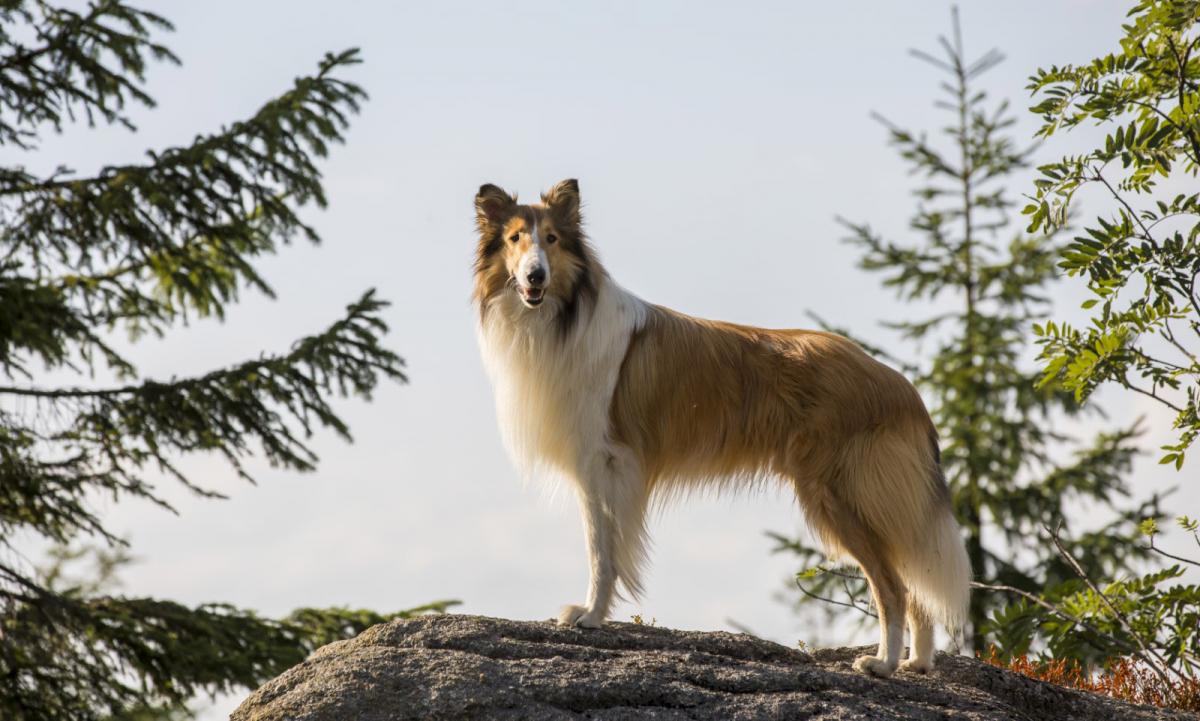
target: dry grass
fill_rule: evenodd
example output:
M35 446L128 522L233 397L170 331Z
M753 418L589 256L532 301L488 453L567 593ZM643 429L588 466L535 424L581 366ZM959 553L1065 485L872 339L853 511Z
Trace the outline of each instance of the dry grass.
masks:
M1036 679L1067 687L1104 695L1132 703L1196 712L1200 712L1200 679L1195 678L1164 680L1142 662L1127 658L1111 659L1097 675L1088 671L1075 661L1063 659L1047 661L1031 660L1024 655L1008 659L1001 657L993 647L986 654L976 654L980 659L990 664Z

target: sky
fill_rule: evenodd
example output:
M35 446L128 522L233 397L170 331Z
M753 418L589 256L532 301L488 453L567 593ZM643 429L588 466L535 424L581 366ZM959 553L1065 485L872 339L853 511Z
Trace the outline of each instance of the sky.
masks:
M942 77L906 52L911 46L934 51L951 18L947 3L677 2L348 2L211 0L158 7L178 28L165 38L184 64L152 68L147 84L159 107L133 112L140 131L78 129L48 140L30 165L47 169L64 162L82 172L137 159L144 150L179 144L250 114L329 52L360 46L365 63L343 73L371 94L341 146L321 163L330 207L304 213L325 238L322 245L294 244L260 265L278 299L248 293L224 322L205 320L133 348L148 378L184 377L274 350L325 326L369 286L388 300L389 345L406 358L411 384L383 386L371 401L339 401L355 439L350 446L327 432L313 440L322 460L317 472L301 476L250 462L259 484L247 485L216 459L190 459L184 465L200 482L229 494L227 502L197 499L167 482L160 489L178 508L178 517L144 503L105 503L109 527L128 538L138 562L124 571L124 592L193 602L222 601L276 615L300 606L342 605L394 611L436 599L461 599L460 612L543 620L584 597L586 574L582 533L571 499L561 488L523 485L503 451L476 342L470 296L474 192L488 181L530 198L564 177L579 178L590 236L616 281L643 298L695 315L772 327L809 325L808 311L872 340L898 348L879 322L927 315L928 309L904 305L857 266L835 217L864 221L895 239L906 239L913 181L870 112L915 129L937 129L949 119L931 104ZM830 631L795 615L778 598L796 569L789 558L771 555L766 529L799 534L803 526L793 499L769 493L693 500L653 519L654 549L643 602L617 606L617 620L637 613L674 628L729 629L734 622L781 643L867 644L876 632ZM1025 81L1037 66L1090 59L1115 46L1126 3L1081 0L969 2L960 10L969 56L998 46L1008 59L981 79L980 87L1013 103L1018 138L1032 137ZM1133 397L1107 392L1101 395L1114 424L1146 413L1151 440L1166 439L1170 420ZM1138 490L1159 490L1184 481L1145 456L1135 470ZM1080 285L1066 280L1052 294L1061 316L1079 318ZM1041 159L1073 150L1069 137L1039 151ZM222 718L238 699L220 699L205 718ZM1200 499L1190 487L1176 497L1181 508ZM1027 192L1027 177L1010 190Z

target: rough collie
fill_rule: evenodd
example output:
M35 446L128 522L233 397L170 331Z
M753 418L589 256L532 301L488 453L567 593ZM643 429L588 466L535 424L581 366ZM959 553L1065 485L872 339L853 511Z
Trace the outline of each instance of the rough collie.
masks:
M639 597L646 544L645 515L650 502L709 485L749 484L775 478L793 488L809 525L832 557L856 562L868 579L882 627L877 655L857 658L856 669L886 677L898 667L924 673L933 666L934 626L958 627L966 614L970 568L940 468L936 431L917 391L902 375L872 358L851 341L832 333L802 330L770 330L696 318L642 301L619 286L601 266L582 229L578 182L566 179L541 196L540 204L523 204L496 185L482 185L475 199L478 234L474 294L482 355L494 386L500 428L510 454L526 473L548 470L572 480L584 520L591 578L585 604L564 607L558 623L591 628L605 621L619 584L630 597ZM899 665L906 621L912 635L909 657Z

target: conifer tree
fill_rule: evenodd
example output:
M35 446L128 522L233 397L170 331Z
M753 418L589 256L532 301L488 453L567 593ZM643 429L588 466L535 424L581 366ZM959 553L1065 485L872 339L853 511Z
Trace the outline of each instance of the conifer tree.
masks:
M967 640L973 649L985 649L990 639L989 618L1012 598L1006 588L1034 594L1075 575L1045 536L1045 527L1070 529L1072 554L1090 571L1106 579L1135 564L1146 551L1129 540L1132 519L1158 516L1157 499L1131 504L1125 476L1130 467L1137 429L1129 426L1101 434L1087 444L1075 443L1063 429L1062 420L1077 411L1072 396L1037 388L1037 369L1024 367L1031 323L1047 313L1046 288L1055 280L1055 259L1061 244L1052 236L1027 236L1009 229L1010 201L1002 182L1027 165L1028 153L1006 135L1012 123L1005 103L991 104L976 79L1003 59L995 49L970 62L965 57L956 12L951 38L940 37L941 56L913 50L913 55L945 74L944 95L935 104L949 114L949 123L934 136L902 129L881 118L892 142L920 182L913 192L917 206L910 225L912 241L889 241L866 224L842 221L851 233L848 240L862 250L861 269L883 275L883 285L895 289L901 299L932 311L927 318L886 323L918 348L921 363L905 362L864 342L869 350L901 367L922 391L939 430L942 466L951 490L954 509L966 535L968 553L977 583L970 604ZM828 600L867 610L860 581L834 569L814 566L798 575L799 601ZM1071 510L1083 503L1112 512L1112 523L1081 529ZM780 549L798 554L809 567L822 555L804 542L774 534Z
M160 335L196 317L222 317L246 287L272 295L254 263L295 238L319 239L299 213L303 205L325 205L317 159L338 142L365 93L340 75L359 58L354 50L331 55L252 115L184 145L150 152L144 160L80 175L61 165L47 176L29 170L42 135L83 123L132 127L129 108L154 105L143 84L149 63L178 61L155 37L171 28L164 18L117 0L94 0L80 10L43 0L15 0L0 4L0 144L10 162L0 173L0 549L0 719L22 721L143 717L163 711L180 712L193 694L253 686L300 660L314 646L388 617L368 612L311 609L278 621L220 603L190 608L172 601L119 595L33 568L15 544L37 538L64 546L91 543L121 548L97 512L98 499L141 499L168 506L149 479L164 474L205 497L217 495L184 471L179 460L193 453L219 454L248 479L243 460L256 453L282 468L307 472L318 462L308 441L321 428L349 438L348 427L329 402L338 394L368 397L382 379L403 381L402 359L382 345L384 302L369 290L348 305L343 318L282 350L190 378L147 379L110 337ZM55 379L77 375L76 383L46 383L51 371Z

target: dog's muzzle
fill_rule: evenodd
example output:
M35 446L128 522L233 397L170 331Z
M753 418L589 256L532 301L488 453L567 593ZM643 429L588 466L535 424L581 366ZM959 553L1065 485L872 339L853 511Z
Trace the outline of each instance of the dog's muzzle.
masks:
M518 292L523 302L530 307L535 307L541 304L544 300L545 290L544 288L527 287L518 285Z

